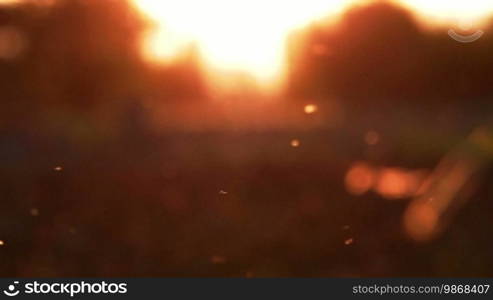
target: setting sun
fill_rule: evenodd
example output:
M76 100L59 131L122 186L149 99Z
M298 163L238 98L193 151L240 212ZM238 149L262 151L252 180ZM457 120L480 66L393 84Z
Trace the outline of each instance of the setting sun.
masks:
M156 29L151 31L146 36L143 46L146 59L167 63L192 44L197 48L207 68L217 72L246 72L262 82L276 80L282 73L285 56L285 44L288 36L292 30L306 25L315 20L332 15L336 15L351 5L372 2L368 0L339 0L269 1L257 0L243 1L221 0L199 1L193 0L173 1L133 0L138 9L156 23ZM465 18L469 21L479 19L489 14L491 10L489 1L419 1L400 0L391 2L400 3L421 15L431 17L435 22L449 21L453 18Z

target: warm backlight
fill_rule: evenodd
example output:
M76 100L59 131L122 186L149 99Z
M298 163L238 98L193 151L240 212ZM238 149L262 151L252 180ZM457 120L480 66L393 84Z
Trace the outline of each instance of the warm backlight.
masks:
M274 79L281 74L283 67L285 42L290 32L319 18L338 13L349 6L355 4L372 2L369 0L194 0L133 0L137 7L157 23L157 29L148 35L144 44L145 55L153 60L166 62L171 60L192 44L198 48L205 64L212 70L223 71L245 71L259 79ZM490 13L493 7L490 0L451 0L445 1L423 0L399 0L394 2L400 3L424 16L430 16L434 20L447 20L461 18L474 19L481 18Z

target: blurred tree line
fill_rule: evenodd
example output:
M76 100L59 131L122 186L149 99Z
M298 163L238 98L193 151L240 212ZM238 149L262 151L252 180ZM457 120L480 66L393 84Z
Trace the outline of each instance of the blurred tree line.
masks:
M151 26L123 0L59 0L50 5L36 4L36 1L17 6L5 6L0 9L0 26L17 32L25 47L18 56L0 60L0 70L3 105L0 110L2 127L31 126L32 121L41 126L73 127L54 123L63 119L67 122L88 121L109 128L115 127L124 111L133 111L147 98L164 104L207 99L207 93L196 53L192 50L171 66L153 66L143 62L140 53L140 34ZM449 105L461 107L479 104L489 105L493 65L490 55L493 45L493 36L487 33L476 43L462 44L449 38L442 29L424 30L406 10L386 3L379 3L348 11L335 26L316 24L295 34L289 47L288 76L284 93L287 99L325 99L333 97L341 99L347 108L368 111L387 106L412 104L438 107ZM4 35L2 44L12 43L12 36Z
M1 6L0 11L0 28L8 28L15 31L18 37L22 39L24 49L14 57L0 60L0 69L2 96L2 106L0 110L2 127L24 127L49 125L68 128L80 126L75 124L67 124L62 122L78 122L100 123L108 126L115 122L114 118L147 98L160 98L160 101L191 99L199 97L204 93L197 66L193 60L183 60L167 67L154 68L142 62L140 55L140 34L150 26L126 1L112 0L57 0L52 4L29 2L16 6ZM17 41L5 35L1 43L11 45Z

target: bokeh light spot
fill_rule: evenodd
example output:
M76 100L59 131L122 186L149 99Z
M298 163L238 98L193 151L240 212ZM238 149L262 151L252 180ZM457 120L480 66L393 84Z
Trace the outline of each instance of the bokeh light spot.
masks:
M375 182L376 177L375 172L372 167L367 164L362 162L359 162L352 165L346 175L345 179L345 183L347 191L351 194L356 195L361 195L365 193L370 190L373 186Z
M317 112L318 110L318 106L313 104L309 104L304 107L304 112L307 114L313 114Z
M426 241L432 238L436 230L438 222L439 216L438 212L434 208L429 202L419 201L411 204L406 211L404 217L404 227L407 234L413 239L417 241Z
M300 140L296 139L293 139L290 143L291 147L296 148L300 146L301 144Z

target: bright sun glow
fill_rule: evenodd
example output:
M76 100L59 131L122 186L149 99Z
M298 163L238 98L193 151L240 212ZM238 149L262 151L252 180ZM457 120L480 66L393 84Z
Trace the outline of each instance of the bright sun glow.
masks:
M316 19L341 12L350 5L367 2L371 0L237 0L133 0L137 7L157 23L158 29L149 34L145 42L145 53L148 58L165 62L171 60L191 44L195 44L209 69L220 71L245 71L263 81L275 79L281 74L284 61L286 39L292 30L305 25ZM431 0L395 0L422 15L439 22L448 21L452 18L466 18L474 20L485 17L492 11L493 5L490 0L449 0L445 1Z
M190 0L173 1L139 0L134 0L139 8L159 24L159 29L152 33L146 43L146 52L150 57L165 61L171 59L192 42L196 43L208 66L221 71L246 71L260 79L268 79L276 77L282 68L284 57L284 46L290 31L313 20L342 10L349 2L337 0L328 1L314 0L293 1L275 0L208 0L204 1Z

